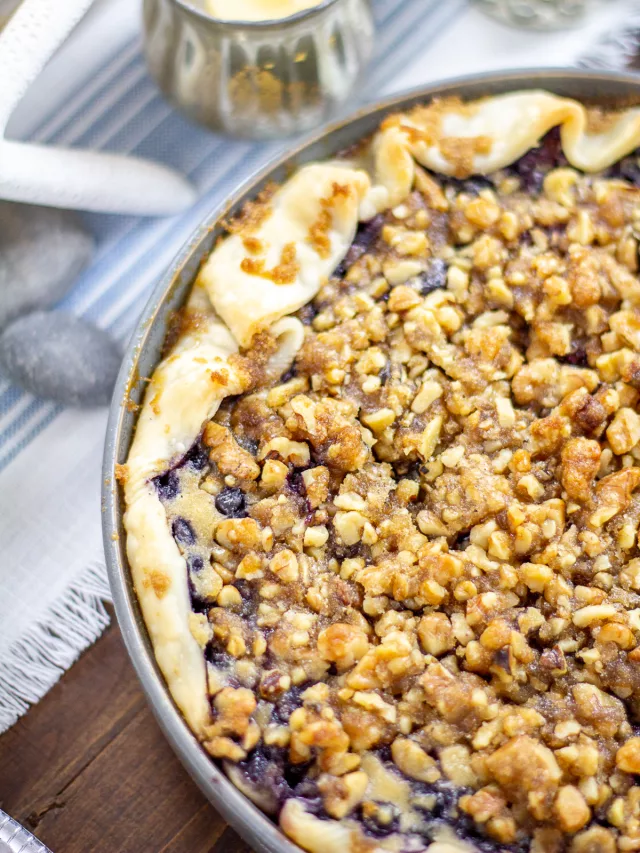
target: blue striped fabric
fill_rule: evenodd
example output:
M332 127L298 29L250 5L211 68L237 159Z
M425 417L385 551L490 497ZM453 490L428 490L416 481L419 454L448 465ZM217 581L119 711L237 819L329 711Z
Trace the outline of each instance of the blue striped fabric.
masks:
M134 153L160 160L187 174L200 190L200 201L183 216L162 220L145 220L128 217L85 216L86 223L97 237L98 247L93 264L81 277L59 307L90 318L123 341L127 339L152 288L201 219L220 200L229 195L240 182L283 148L285 142L262 144L239 141L232 142L189 124L167 105L147 75L138 40L127 43L88 81L82 81L63 109L46 118L30 137L34 141ZM377 52L360 98L370 101L389 88L388 82L444 30L464 5L465 0L376 0ZM60 406L38 400L0 379L0 472L62 411Z

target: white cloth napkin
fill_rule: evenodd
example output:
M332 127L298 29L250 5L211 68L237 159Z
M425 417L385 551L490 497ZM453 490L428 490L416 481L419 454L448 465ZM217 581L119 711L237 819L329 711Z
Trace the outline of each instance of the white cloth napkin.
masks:
M63 308L91 318L125 342L153 286L204 215L283 145L228 141L186 123L161 98L145 72L140 47L138 8L128 0L100 0L22 103L9 129L15 137L148 155L180 169L195 182L201 193L199 202L183 217L157 221L90 215L84 218L99 241L94 263L63 302ZM7 728L54 684L80 653L98 637L108 622L103 603L109 595L103 561L100 527L101 458L107 412L76 412L34 399L0 379L0 732ZM378 20L377 53L361 98L367 100L428 81L490 68L574 64L587 45L624 17L631 5L625 0L611 0L578 31L545 35L511 30L494 23L460 0L375 0Z

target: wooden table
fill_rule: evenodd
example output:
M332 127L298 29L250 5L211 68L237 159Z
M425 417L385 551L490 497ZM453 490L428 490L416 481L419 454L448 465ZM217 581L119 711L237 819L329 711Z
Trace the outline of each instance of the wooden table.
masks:
M55 853L250 853L250 849L223 821L205 799L175 757L150 712L115 624L72 668L40 703L0 738L0 807L37 835Z

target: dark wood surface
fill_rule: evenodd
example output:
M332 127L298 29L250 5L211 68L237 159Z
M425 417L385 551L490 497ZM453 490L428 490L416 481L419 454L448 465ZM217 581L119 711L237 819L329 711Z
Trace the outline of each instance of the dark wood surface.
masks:
M150 712L124 648L117 626L113 624L96 644L82 656L51 692L11 729L0 737L0 807L33 832L55 853L250 853L250 849L222 820L204 798L172 752Z

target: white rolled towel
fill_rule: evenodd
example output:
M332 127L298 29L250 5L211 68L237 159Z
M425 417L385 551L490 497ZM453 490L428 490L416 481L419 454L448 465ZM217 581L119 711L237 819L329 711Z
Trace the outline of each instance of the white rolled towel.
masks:
M89 8L94 0L24 0L0 35L0 195L2 199L50 206L102 212L157 216L177 213L189 207L196 199L195 189L181 174L163 165L139 158L95 151L59 148L5 140L4 133L11 114L39 73Z

